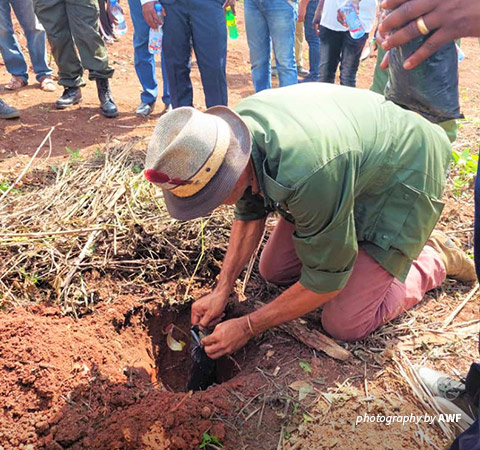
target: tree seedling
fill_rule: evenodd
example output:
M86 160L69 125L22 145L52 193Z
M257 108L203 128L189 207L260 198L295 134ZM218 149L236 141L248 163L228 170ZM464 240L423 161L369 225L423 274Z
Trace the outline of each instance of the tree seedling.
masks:
M212 435L205 431L202 436L202 439L199 448L201 449L205 449L210 447L215 449L218 448L223 448L223 444L220 441L216 436Z

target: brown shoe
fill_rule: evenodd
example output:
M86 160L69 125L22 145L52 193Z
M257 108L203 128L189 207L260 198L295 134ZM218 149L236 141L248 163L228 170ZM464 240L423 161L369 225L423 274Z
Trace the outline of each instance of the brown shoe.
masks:
M459 248L457 246L453 240L449 238L446 234L438 230L434 230L426 244L435 249L440 255L446 269L447 276L462 281L473 281L477 278L473 261Z

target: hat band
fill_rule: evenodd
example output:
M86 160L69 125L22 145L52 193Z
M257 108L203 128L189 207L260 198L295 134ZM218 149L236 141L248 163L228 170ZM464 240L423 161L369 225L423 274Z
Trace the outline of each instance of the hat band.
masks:
M217 138L214 149L209 158L196 174L188 180L188 183L183 185L177 186L170 190L170 192L179 197L189 197L194 195L204 188L217 172L222 164L230 144L230 129L228 123L217 117Z

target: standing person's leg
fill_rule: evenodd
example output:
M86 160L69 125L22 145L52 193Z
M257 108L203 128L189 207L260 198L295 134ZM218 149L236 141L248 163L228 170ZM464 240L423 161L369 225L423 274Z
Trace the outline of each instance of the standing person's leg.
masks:
M244 7L245 24L251 64L251 71L254 88L256 92L271 88L271 75L270 56L271 46L270 33L267 22L258 0L245 0Z
M184 106L193 106L193 91L190 77L191 63L191 30L188 11L190 3L186 0L177 0L172 3L168 3L164 5L166 15L164 19L163 32L163 52L168 80L168 85L170 90L171 102L173 108Z
M171 100L168 81L168 78L164 53L163 49L162 48L161 59L161 66L162 78L163 88L162 101L166 107L171 109Z
M89 70L89 79L96 81L98 96L102 114L106 117L112 118L118 116L118 110L114 102L110 89L109 80L113 75L114 70L109 64L105 43L102 38L99 31L99 11L98 0L66 0L66 10L71 32L78 50L83 67Z
M206 108L218 105L228 105L228 99L226 73L227 39L227 32L223 2L216 0L190 0L190 19L192 30L192 35L193 45L202 81L205 97Z
M77 55L74 45L67 16L65 0L33 0L35 12L39 20L45 29L49 41L51 46L52 53L58 67L59 80L59 84L67 88L78 88L86 85L82 77L83 73L83 68Z
M66 10L69 26L79 54L82 66L89 71L89 80L106 79L113 77L114 69L108 64L108 57L105 44L99 32L99 9L97 0L65 0L66 4Z
M305 38L309 47L309 69L310 69L308 78L312 81L319 81L320 56L320 38L316 34L313 28L313 21L316 9L318 4L318 0L311 0L307 6L304 24Z
M140 0L128 0L134 31L133 35L134 59L135 70L143 90L140 97L142 104L150 106L148 113L142 115L148 115L151 111L158 95L158 86L156 77L155 60L155 56L149 52L148 48L150 27L145 20L142 10L142 5ZM141 104L137 113L142 114L141 108Z
M356 77L360 61L362 51L368 38L368 34L365 34L361 39L354 39L349 32L344 32L344 39L341 54L340 77L340 84L345 86L356 87Z
M322 325L334 338L345 340L360 340L382 325L390 321L422 300L426 292L440 285L446 279L446 269L439 254L427 244L417 259L413 263L404 284L399 281L364 251L360 249L352 274L342 292L331 301L324 305L322 313Z
M272 40L277 66L280 87L296 84L298 83L297 70L294 47L295 47L295 30L298 13L298 6L297 1L289 0L271 0L268 2L264 3L265 15Z
M48 65L46 42L46 35L45 31L36 17L34 11L32 0L10 0L12 7L19 22L24 31L31 60L37 81L41 82L44 78L52 76L53 71Z
M3 58L7 71L14 77L19 77L20 85L28 83L28 70L23 53L14 33L11 15L10 0L0 0L0 52Z
M320 56L319 79L320 82L334 83L336 71L340 60L343 42L343 32L334 31L320 25L320 31L319 35L320 43Z
M295 58L297 67L297 71L298 75L304 77L308 75L308 71L305 70L303 64L304 64L303 57L303 45L305 40L304 29L304 22L296 22L295 37Z

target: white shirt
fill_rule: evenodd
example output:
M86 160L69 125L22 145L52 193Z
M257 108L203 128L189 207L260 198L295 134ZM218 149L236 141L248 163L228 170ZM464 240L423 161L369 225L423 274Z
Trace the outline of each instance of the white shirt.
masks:
M341 7L345 0L325 0L321 20L321 25L333 31L348 31L348 29L338 22L337 17L338 9ZM375 21L377 2L376 0L361 0L359 4L359 16L366 32L369 33L372 29Z

